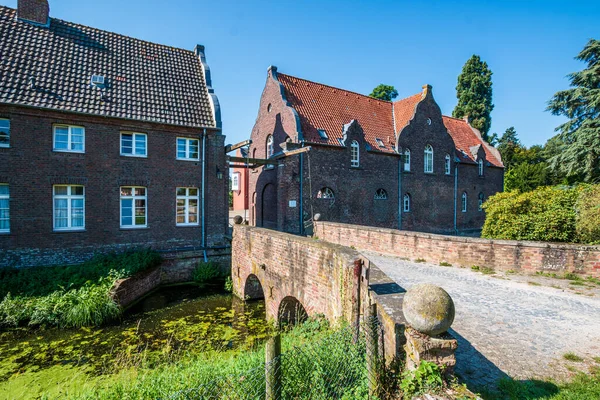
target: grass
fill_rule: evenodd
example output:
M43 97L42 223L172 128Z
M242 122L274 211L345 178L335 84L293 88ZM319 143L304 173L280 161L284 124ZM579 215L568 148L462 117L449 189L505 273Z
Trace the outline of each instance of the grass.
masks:
M426 261L426 260L422 258L418 258L414 261L417 263L425 263Z
M594 357L592 358L596 363L600 364L600 357Z
M492 268L487 267L483 266L474 265L470 268L474 271L477 271L487 275L494 274L495 272L496 271Z
M583 358L571 352L570 352L563 354L563 358L566 360L574 362L582 362L583 360Z
M541 284L533 281L528 281L527 283L532 286L541 286Z
M441 266L448 267L452 267L452 264L444 261L443 261L438 264Z
M78 265L30 268L23 269L9 268L0 268L0 327L14 327L26 325L32 326L49 325L63 327L77 327L102 324L104 322L118 317L121 313L120 307L110 297L109 292L115 281L160 264L161 258L156 252L146 250L134 252L99 256L86 263Z

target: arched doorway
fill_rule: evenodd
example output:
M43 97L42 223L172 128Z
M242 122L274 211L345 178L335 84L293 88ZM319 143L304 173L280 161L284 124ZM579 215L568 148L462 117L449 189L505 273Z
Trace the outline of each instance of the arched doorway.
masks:
M250 274L247 279L245 284L244 291L244 299L247 300L264 299L264 291L262 286L257 276L253 274Z
M286 296L281 302L279 306L278 313L278 321L280 326L292 325L296 325L305 322L308 317L308 314L303 306L296 298L291 296Z
M277 195L275 185L268 183L263 189L261 201L261 226L265 228L273 229L277 229Z

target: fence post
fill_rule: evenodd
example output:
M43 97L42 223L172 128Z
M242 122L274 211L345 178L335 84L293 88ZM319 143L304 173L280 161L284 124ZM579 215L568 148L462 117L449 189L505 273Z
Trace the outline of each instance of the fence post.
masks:
M266 341L265 355L266 395L266 400L280 400L281 396L281 357L280 359L281 351L281 341L280 334L277 334Z
M379 339L377 319L377 304L371 304L368 308L368 313L366 331L366 346L367 368L369 384L369 399L376 398L378 390L379 379L378 362L379 354L378 345Z

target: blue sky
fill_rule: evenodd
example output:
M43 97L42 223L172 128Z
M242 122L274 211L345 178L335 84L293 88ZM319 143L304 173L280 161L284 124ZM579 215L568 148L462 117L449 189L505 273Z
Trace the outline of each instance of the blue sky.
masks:
M379 83L394 84L402 98L419 92L424 83L433 85L434 95L444 114L450 115L456 103L455 89L457 77L465 61L473 54L479 54L493 70L494 105L491 131L500 133L514 125L524 144L529 145L545 142L563 120L544 111L547 102L555 92L568 87L567 74L582 69L584 65L572 59L591 37L600 38L600 1L536 1L532 0L512 1L301 1L260 2L256 1L201 1L181 0L168 2L155 0L50 0L51 16L159 43L192 50L197 43L206 45L207 60L212 70L213 84L222 106L224 131L229 144L248 138L256 117L259 99L264 86L268 65L275 65L284 73L366 94ZM0 0L5 6L16 7L17 0Z

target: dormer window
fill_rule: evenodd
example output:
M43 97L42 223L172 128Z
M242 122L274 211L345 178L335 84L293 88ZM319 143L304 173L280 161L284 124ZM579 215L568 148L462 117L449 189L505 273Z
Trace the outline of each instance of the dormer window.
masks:
M359 150L359 144L355 139L351 144L351 167L359 167L360 163L359 158L360 157Z
M448 153L445 157L445 173L446 175L450 175L451 173L451 158L449 154Z
M319 135L322 140L328 140L328 136L325 130L319 129L318 131Z
M479 175L480 177L484 175L484 163L483 159L479 159L478 163L478 167Z
M411 168L411 154L410 149L406 148L404 152L404 171L410 172Z
M385 145L381 139L377 138L376 137L376 141L379 147L384 148L385 148Z
M102 88L105 86L105 77L101 75L92 75L91 78L91 85Z

